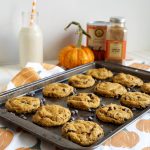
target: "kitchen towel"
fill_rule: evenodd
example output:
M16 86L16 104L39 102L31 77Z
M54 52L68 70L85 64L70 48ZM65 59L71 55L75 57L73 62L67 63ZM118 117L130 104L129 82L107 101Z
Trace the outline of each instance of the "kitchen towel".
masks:
M60 67L55 65L43 63L44 64L36 63L28 63L20 72L15 75L9 83L6 88L6 90L9 90L14 88L20 86L30 83L43 78L54 75L54 74L63 72L65 70Z

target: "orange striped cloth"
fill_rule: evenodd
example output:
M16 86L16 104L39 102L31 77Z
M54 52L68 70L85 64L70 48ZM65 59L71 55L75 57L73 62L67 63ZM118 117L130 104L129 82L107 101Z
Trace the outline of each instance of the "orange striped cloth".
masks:
M28 63L25 68L23 68L20 72L15 75L7 86L7 90L20 86L30 83L43 78L49 76L50 76L54 74L59 73L64 71L64 69L62 69L62 68L55 65L43 63L44 64L36 63Z

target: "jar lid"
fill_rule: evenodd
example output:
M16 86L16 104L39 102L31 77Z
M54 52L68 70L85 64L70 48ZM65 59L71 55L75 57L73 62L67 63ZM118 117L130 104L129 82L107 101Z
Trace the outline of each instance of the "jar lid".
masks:
M127 20L123 17L111 17L110 20L110 22L117 23L123 23Z
M100 26L106 26L110 23L109 22L103 21L91 21L87 23L87 25Z

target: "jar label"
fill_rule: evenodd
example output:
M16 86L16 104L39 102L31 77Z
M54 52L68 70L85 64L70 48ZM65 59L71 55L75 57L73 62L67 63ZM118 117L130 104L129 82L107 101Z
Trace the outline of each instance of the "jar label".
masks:
M92 37L91 38L87 38L87 46L93 50L100 50L104 51L105 49L106 38L106 34L107 26L87 26L87 30L88 34Z
M107 40L106 43L106 59L113 60L120 60L125 59L126 47L126 41L119 41Z

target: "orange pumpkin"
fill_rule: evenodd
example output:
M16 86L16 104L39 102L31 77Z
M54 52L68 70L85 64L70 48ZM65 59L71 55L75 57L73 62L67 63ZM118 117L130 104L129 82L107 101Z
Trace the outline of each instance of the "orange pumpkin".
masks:
M142 119L143 120L139 120L136 125L136 128L142 132L150 133L150 120L146 120Z
M141 150L150 150L150 147L145 147Z
M4 150L11 142L14 136L13 133L9 130L0 128L0 150Z
M79 34L79 38L76 45L71 45L64 47L66 48L61 49L60 53L59 54L59 61L60 65L68 69L73 68L77 66L92 62L94 61L94 55L92 51L92 50L87 47L81 45L82 41L82 36L83 34L87 36L89 36L82 28L79 23L75 22L71 22L65 29L69 28L71 24L72 25L73 24L78 26L78 31L77 33Z
M136 132L125 131L121 131L115 135L111 138L107 140L104 144L104 145L111 146L111 145L115 147L122 147L131 148L135 146L139 141L139 137L138 134L134 133Z
M33 149L27 148L18 148L15 150L31 150Z

